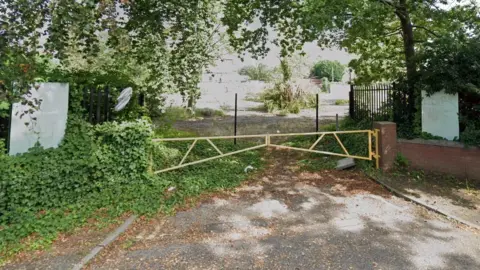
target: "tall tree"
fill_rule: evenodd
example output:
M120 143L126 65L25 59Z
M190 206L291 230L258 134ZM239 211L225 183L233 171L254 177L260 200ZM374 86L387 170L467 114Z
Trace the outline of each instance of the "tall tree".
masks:
M198 82L203 69L215 59L219 36L219 16L222 6L218 1L210 0L161 1L151 0L138 1L122 0L101 0L81 1L59 0L0 0L0 77L5 88L0 97L10 103L28 91L30 85L41 68L35 60L39 54L47 54L63 63L69 59L72 48L76 50L76 54L88 60L94 59L102 45L114 51L113 58L118 59L129 57L146 66L150 72L150 87L165 90L175 89L187 97L198 97ZM108 33L106 43L104 35L98 33Z
M322 47L337 46L347 49L351 53L359 54L359 58L349 64L355 69L359 81L367 82L384 79L395 79L402 75L406 76L408 84L407 90L412 104L416 95L415 86L418 65L415 57L417 51L430 44L432 40L441 37L448 37L452 39L464 39L469 35L478 34L480 20L478 7L473 1L435 0L347 0L343 1L329 0L278 0L274 1L248 0L228 0L226 6L228 11L222 21L228 26L232 45L240 51L246 50L261 56L268 52L267 43L269 36L268 29L272 29L279 33L274 42L282 46L284 54L300 48L304 42L317 40ZM253 30L248 25L257 20L263 25L259 28Z

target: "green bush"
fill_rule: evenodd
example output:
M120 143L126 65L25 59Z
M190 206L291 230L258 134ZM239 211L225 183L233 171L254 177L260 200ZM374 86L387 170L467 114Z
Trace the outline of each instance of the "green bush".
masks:
M260 98L269 112L279 111L285 113L299 113L302 108L311 108L316 106L316 100L315 95L304 90L298 87L297 88L293 87L290 83L281 82L279 83L275 83L273 87L265 89L262 93Z
M259 64L255 66L246 66L239 70L239 74L244 76L248 76L250 80L255 80L269 82L273 80L274 74L274 70L263 64Z
M331 86L328 78L326 77L322 78L322 80L321 91L325 93L329 93L330 92L330 88Z
M403 154L399 153L397 155L394 163L396 167L401 168L405 168L409 166L409 161Z
M224 110L217 110L209 108L200 108L202 109L197 109L195 110L195 114L196 116L209 117L221 117L225 115L226 114L222 111Z
M335 100L335 105L344 105L349 104L349 100Z
M9 223L17 218L19 212L30 211L37 211L65 206L76 202L88 195L94 193L100 193L104 190L119 185L131 183L140 179L147 172L149 148L151 144L151 128L146 121L119 123L107 123L93 127L79 119L70 119L67 134L59 148L43 149L37 146L31 149L28 153L6 158L0 165L0 169L3 173L0 177L0 184L6 192L2 197L0 203L0 222Z
M337 135L351 156L354 155L368 157L368 135L365 133L353 134L339 134ZM323 156L329 159L318 159L323 155L315 154L311 154L312 161L304 162L303 167L307 169L317 168L318 169L334 168L337 160L342 157L330 156ZM321 142L319 142L315 148L316 150L344 154L343 150L336 140L334 136L329 134L330 135L325 135ZM371 123L365 122L358 123L348 118L344 118L339 124L339 130L343 131L348 130L367 130L371 129ZM309 148L316 139L316 136L298 136L290 140L285 144L296 147ZM371 161L356 160L357 166L364 168L370 168L374 165ZM320 130L325 132L332 131L336 131L336 124L329 124L321 127Z
M161 211L168 211L188 197L197 195L205 191L234 186L249 176L242 171L248 164L258 168L261 164L259 152L252 151L174 171L157 175L151 173L155 170L177 164L189 146L189 141L171 145L152 142L153 136L169 136L174 133L162 134L154 133L148 120L138 120L134 122L110 123L93 126L78 118L70 118L67 125L66 137L57 149L43 149L37 146L27 153L15 156L0 155L0 255L0 263L11 255L23 249L32 247L39 248L49 244L56 236L58 232L67 231L84 224L90 217L107 218L114 218L126 212L134 212L140 214L149 214ZM215 154L215 150L204 141L197 145L190 155L188 161ZM218 145L223 151L245 147L240 142L236 147L230 142ZM176 186L176 191L168 196L164 196L169 186ZM35 243L21 241L27 237Z
M341 64L341 63L337 61L322 60L318 62L317 62L312 69L311 74L312 77L322 78L326 77L330 79L335 82L341 82L345 71L345 66Z
M6 144L4 139L0 139L0 160L1 162L2 158L6 157Z
M480 131L479 129L475 129L471 127L467 127L460 135L460 141L465 144L471 146L476 146L480 147Z

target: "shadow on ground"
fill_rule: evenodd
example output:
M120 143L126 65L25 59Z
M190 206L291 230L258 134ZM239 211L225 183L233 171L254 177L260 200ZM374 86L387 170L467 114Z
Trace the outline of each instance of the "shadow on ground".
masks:
M304 172L297 165L298 155L287 151L275 151L270 154L271 165L265 172L255 175L254 179L232 192L226 192L205 199L199 207L179 212L173 218L158 217L152 220L139 222L90 265L90 269L147 269L151 268L174 269L386 269L480 269L480 238L477 232L460 227L419 207L395 197L357 172L340 172L332 171Z

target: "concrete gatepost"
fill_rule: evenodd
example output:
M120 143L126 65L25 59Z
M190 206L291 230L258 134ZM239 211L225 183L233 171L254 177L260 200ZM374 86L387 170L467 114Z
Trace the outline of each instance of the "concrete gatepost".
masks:
M374 122L373 128L379 130L378 147L380 148L376 150L380 156L379 165L381 170L388 170L392 168L394 164L396 158L397 152L397 134L396 123L390 122Z

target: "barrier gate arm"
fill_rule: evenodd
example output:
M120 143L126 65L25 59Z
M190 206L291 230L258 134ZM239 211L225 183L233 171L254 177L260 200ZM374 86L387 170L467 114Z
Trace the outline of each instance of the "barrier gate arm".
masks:
M299 133L275 134L244 135L228 136L201 137L179 138L165 138L153 139L153 142L191 141L193 141L186 153L178 165L168 168L153 172L156 174L181 168L236 154L269 146L282 149L288 149L306 152L330 155L334 156L354 158L364 160L370 160L376 159L376 168L379 169L379 161L380 155L378 154L379 144L379 129L373 130L361 130L341 131L321 132ZM351 155L346 148L338 136L338 134L359 134L363 133L368 133L368 157L363 156ZM213 142L212 140L225 139L236 139L239 138L263 138L265 143L260 145L255 146L227 153L223 153ZM271 137L305 136L309 135L321 135L308 149L304 148L273 144L271 142ZM192 162L184 163L198 141L202 141L203 140L207 141L218 153L218 155ZM316 150L313 150L326 135L333 135L333 136L342 149L344 153L339 153ZM372 148L372 138L375 139L375 152Z

